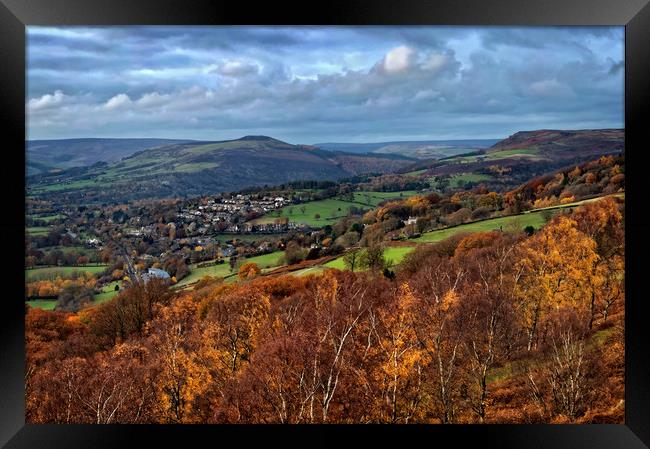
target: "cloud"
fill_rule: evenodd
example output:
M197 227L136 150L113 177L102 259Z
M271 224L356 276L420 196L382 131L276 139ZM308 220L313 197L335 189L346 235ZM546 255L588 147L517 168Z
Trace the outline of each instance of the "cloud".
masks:
M258 65L241 61L228 61L221 65L217 68L217 72L221 74L226 76L237 77L258 73L259 69Z
M393 49L387 53L383 61L383 69L390 74L399 73L407 70L413 66L417 54L415 50L406 46L400 46Z
M98 137L170 137L219 140L247 134L267 134L292 142L400 140L442 138L502 137L518 130L555 127L617 127L623 125L623 32L618 28L406 27L87 27L53 28L27 27L27 88L28 134L31 138Z
M575 92L568 85L561 83L556 79L547 79L530 83L530 91L533 95L537 95L543 97L562 98L575 97Z
M65 96L61 90L57 90L52 94L45 94L38 98L34 98L28 101L28 109L34 111L51 107L62 104L64 100Z
M132 103L130 97L126 94L123 93L116 95L108 100L103 106L106 110L114 110L123 107Z
M436 53L432 53L426 60L422 65L423 69L434 72L438 71L442 69L450 63L450 57L448 54Z

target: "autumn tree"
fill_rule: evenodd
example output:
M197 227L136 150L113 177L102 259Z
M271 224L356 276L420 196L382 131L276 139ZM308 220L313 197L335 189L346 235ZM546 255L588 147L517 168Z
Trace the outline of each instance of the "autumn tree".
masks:
M239 268L238 275L239 279L243 280L247 279L251 279L259 275L261 271L257 264L253 262L250 262L243 265Z
M594 240L579 231L575 220L561 214L536 234L525 241L521 248L521 255L516 268L521 273L517 285L518 305L523 323L527 331L528 338L527 349L531 350L536 338L538 324L545 314L564 305L570 304L582 310L588 309L588 299L586 295L586 287L590 281L594 265L599 258Z
M391 304L371 312L371 328L376 337L377 344L373 350L379 359L374 381L378 383L378 390L373 398L376 402L374 408L377 412L377 420L381 422L398 423L407 423L416 416L424 395L422 384L424 376L423 369L428 363L427 353L420 345L415 330L417 318L417 300L407 283L402 283L396 295L397 299Z

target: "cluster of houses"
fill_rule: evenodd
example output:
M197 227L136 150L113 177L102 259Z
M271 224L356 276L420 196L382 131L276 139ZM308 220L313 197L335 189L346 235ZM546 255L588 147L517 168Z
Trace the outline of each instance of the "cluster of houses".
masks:
M254 198L250 195L245 195L239 194L230 198L211 198L201 204L192 204L182 209L178 215L178 218L183 221L195 221L199 218L204 224L211 223L213 224L221 222L232 223L239 221L235 218L253 214L262 215L290 204L290 199L280 196L274 197L266 196L261 199Z

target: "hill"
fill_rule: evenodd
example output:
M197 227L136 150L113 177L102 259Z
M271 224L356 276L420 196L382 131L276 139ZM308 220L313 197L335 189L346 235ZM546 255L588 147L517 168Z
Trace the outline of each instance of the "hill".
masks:
M76 139L34 140L26 141L27 161L27 167L28 175L32 175L45 172L83 166L88 166L98 162L115 162L136 152L151 148L178 143L188 142L190 140L138 138L134 139L124 138L80 138Z
M44 197L64 195L68 201L114 201L147 198L185 197L239 190L251 186L275 185L296 180L335 180L364 173L394 171L414 163L412 159L397 155L359 154L325 151L313 146L303 145L293 145L267 136L246 136L240 139L223 141L179 143L140 151L113 163L97 163L89 167L76 168L52 174L48 173L28 178L29 194Z
M507 150L514 150L524 148L537 150L540 154L549 154L554 153L558 155L569 152L573 155L584 153L593 154L594 151L608 152L619 152L624 150L624 129L601 129L599 130L547 130L525 131L518 132L495 144L486 151L489 153Z
M486 149L454 156L438 160L421 161L402 171L415 177L454 177L471 175L481 175L492 179L493 183L489 188L500 189L522 183L534 177L553 172L559 169L578 165L605 155L615 155L624 153L624 129L604 129L600 130L546 130L524 131L516 133Z
M495 139L467 139L465 140L441 140L419 141L398 141L371 143L319 143L314 145L320 148L332 151L342 151L350 153L360 153L367 154L371 153L382 154L397 154L418 159L440 159L470 152L489 147L499 141Z

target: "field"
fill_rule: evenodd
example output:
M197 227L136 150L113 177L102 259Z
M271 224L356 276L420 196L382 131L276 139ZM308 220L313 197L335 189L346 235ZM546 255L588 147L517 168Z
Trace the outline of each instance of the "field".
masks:
M511 226L516 226L521 229L528 226L532 226L537 229L543 226L545 223L542 210L525 214L512 216L502 217L464 224L453 227L433 231L425 233L422 236L411 240L420 243L435 243L446 239L456 234L464 232L472 233L473 232L487 232L495 230L505 229Z
M402 246L398 247L390 247L386 248L384 252L384 257L391 267L397 265L403 260L406 255L415 249L415 246ZM339 257L323 265L325 267L330 268L334 268L342 270L346 269L343 257ZM356 271L363 271L361 270L355 270Z
M106 269L106 265L85 265L83 266L71 266L51 267L47 267L28 269L25 270L25 276L27 281L31 281L48 279L52 279L58 276L69 276L76 272L81 272L98 273L103 271Z
M415 177L420 175L426 172L428 170L426 169L419 169L421 170L417 170L405 173L406 176L411 176Z
M325 199L296 205L286 206L278 210L250 222L254 224L273 223L276 218L281 217L287 217L290 221L314 227L322 227L336 222L342 217L348 216L350 206L362 207L361 205L336 199ZM317 213L320 218L315 218Z
M50 311L53 310L57 302L57 300L33 300L29 301L26 301L26 304L30 305L30 307L37 308Z
M49 215L39 216L34 215L30 217L36 220L41 220L49 223L50 222L58 219L62 219L66 218L66 216L61 214L57 214L53 215Z
M212 266L200 268L196 267L197 264L190 265L191 273L176 284L179 288L196 282L205 276L224 277L235 275L237 271L231 272L229 263L229 259L225 259L225 263ZM259 256L248 258L239 258L238 265L251 262L256 263L262 269L277 267L282 264L283 251L276 251L271 253Z
M222 243L229 242L234 239L236 240L248 242L264 240L267 241L272 241L276 240L285 234L219 234L212 237L216 240Z
M25 232L31 236L36 236L43 235L41 236L47 235L50 229L51 228L45 227L27 227Z
M375 207L381 202L392 199L401 199L416 195L419 192L413 191L385 192L367 191L360 191L358 192L354 192L354 202L363 205Z
M531 148L527 148L525 149L514 149L491 152L484 155L485 159L490 160L497 160L515 157L519 157L523 156L531 158L535 158L539 154L539 150ZM455 158L450 158L448 162L462 162L460 163L476 162L483 159L476 155L470 156L462 156Z
M289 205L250 222L254 224L273 223L276 218L283 217L287 217L289 221L314 227L321 227L333 224L343 217L347 216L350 208L353 207L367 209L376 207L381 202L393 198L401 198L415 195L416 191L390 192L379 192L370 191L366 192L354 192L354 202L347 199L336 199L332 198L304 203L297 205ZM320 218L315 218L317 213Z
M462 174L457 174L450 177L450 186L454 188L459 188L461 183L465 184L469 182L478 183L492 179L493 177L489 175L474 173L460 173ZM436 177L430 178L431 182L435 182Z
M93 303L98 304L105 302L111 299L121 292L115 290L115 285L118 285L118 281L114 281L109 283L102 288L100 293L95 295Z
M57 250L61 251L65 254L72 252L76 252L85 255L90 255L96 253L97 251L96 249L88 248L82 246L76 245L78 246L58 246L44 247L40 249L45 253Z

